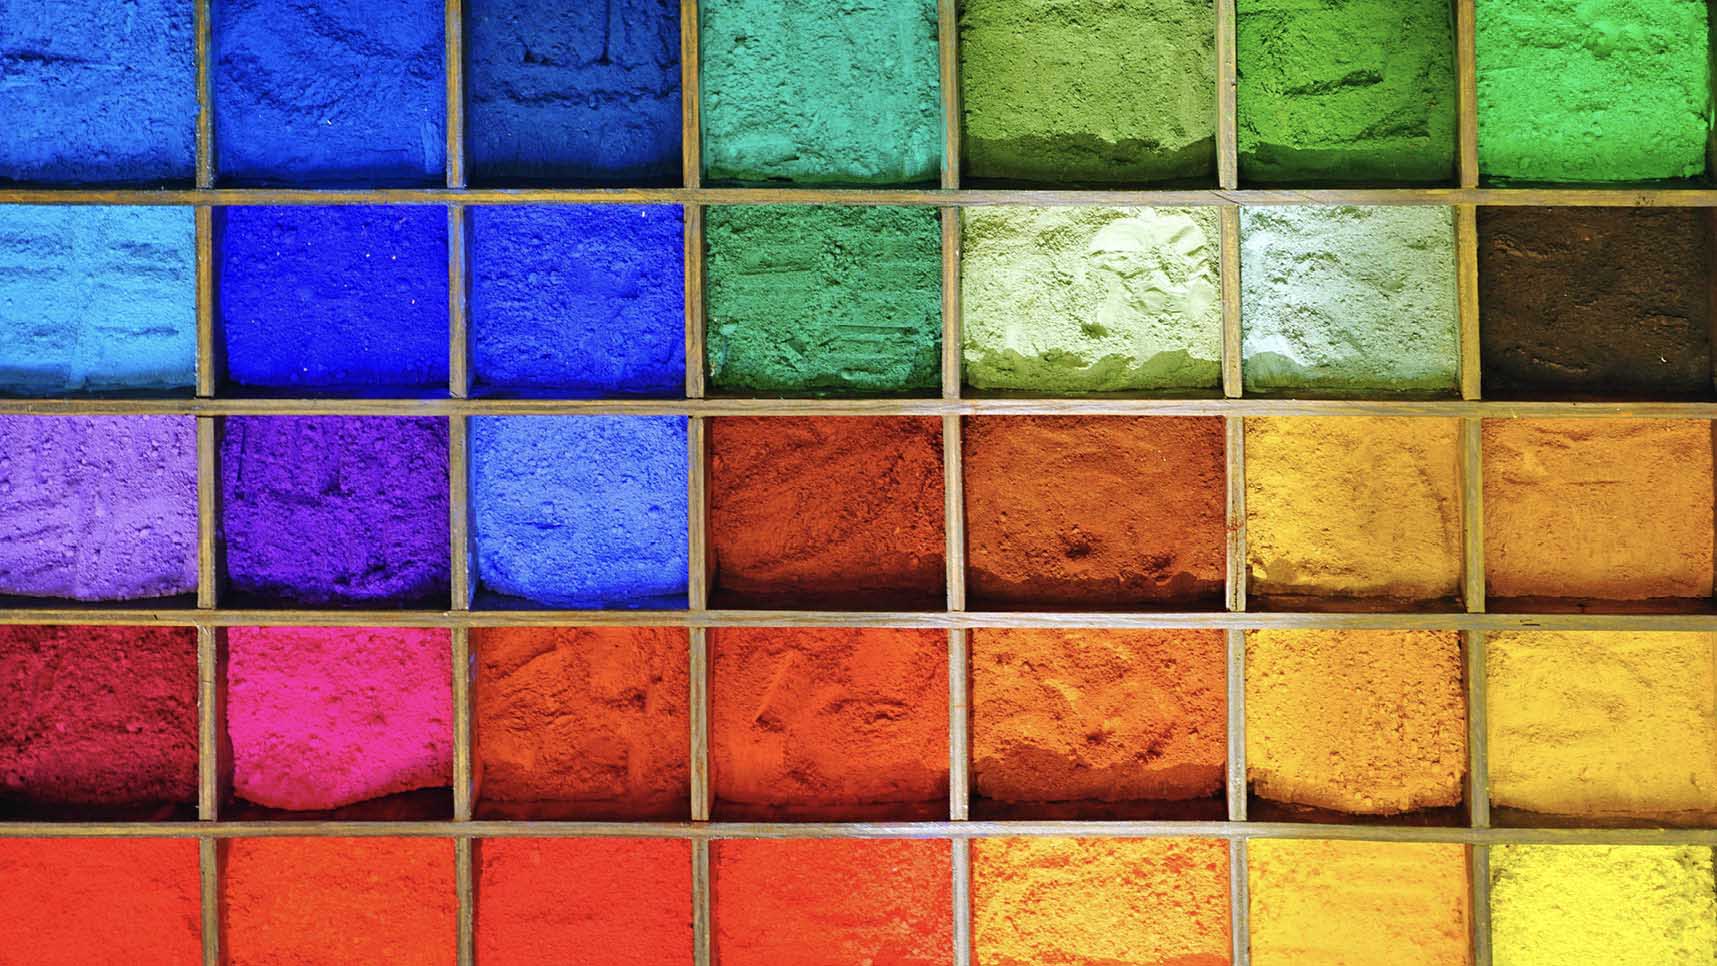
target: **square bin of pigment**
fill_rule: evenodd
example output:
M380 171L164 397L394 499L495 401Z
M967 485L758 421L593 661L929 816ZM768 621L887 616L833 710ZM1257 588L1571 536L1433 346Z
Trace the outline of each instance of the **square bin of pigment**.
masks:
M1490 848L1491 942L1495 963L1543 964L1600 963L1621 966L1654 966L1717 960L1717 901L1713 892L1713 849L1708 846L1650 845L1552 845L1506 844Z
M198 841L192 838L62 838L8 837L0 841L0 902L0 946L11 961L39 966L83 966L94 963L123 963L129 966L179 966L199 962L203 950Z

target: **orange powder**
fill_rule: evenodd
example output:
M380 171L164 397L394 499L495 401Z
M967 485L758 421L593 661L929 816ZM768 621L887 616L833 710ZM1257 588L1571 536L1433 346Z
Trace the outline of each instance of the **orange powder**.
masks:
M44 966L83 966L124 963L128 966L178 966L198 962L201 955L199 849L195 839L73 839L19 838L0 840L0 962Z

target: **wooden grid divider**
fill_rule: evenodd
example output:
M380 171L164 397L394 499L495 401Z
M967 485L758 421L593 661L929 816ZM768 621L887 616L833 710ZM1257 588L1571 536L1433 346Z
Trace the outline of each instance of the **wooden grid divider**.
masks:
M1240 209L1231 205L1219 208L1219 275L1222 335L1221 358L1221 377L1223 397L1234 401L1243 395L1242 358L1243 345L1241 320Z
M444 56L446 141L445 173L447 188L461 190L467 183L464 159L464 67L463 44L464 15L461 0L444 0L444 29L445 51Z
M1218 187L1226 192L1238 188L1237 98L1236 19L1236 0L1215 0L1216 83L1216 134Z
M1454 0L1454 9L1457 82L1457 163L1459 184L1464 189L1476 188L1479 183L1477 140L1476 67L1476 27L1475 0Z
M1460 399L1475 403L1481 399L1481 338L1478 285L1476 207L1472 205L1458 205L1454 210L1459 361L1458 380Z

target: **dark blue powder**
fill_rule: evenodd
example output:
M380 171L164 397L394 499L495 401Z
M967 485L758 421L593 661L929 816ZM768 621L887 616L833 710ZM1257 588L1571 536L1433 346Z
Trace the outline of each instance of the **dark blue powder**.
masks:
M449 359L447 219L444 208L428 206L247 207L218 208L215 215L217 332L225 355L225 377L238 387L268 391L372 395L393 392L442 395L447 392Z
M678 206L591 206L477 207L467 208L470 275L469 319L476 390L486 394L599 396L683 396L685 375L682 211Z
M465 33L467 106L465 141L473 183L605 184L644 185L679 183L681 143L678 2L672 0L467 0Z

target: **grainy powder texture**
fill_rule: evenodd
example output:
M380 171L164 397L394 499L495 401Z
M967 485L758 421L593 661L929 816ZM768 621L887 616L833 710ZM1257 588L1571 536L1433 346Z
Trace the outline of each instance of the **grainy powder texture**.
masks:
M1324 598L1394 598L1410 601L1454 598L1461 584L1462 516L1459 477L1459 425L1455 419L1380 417L1276 417L1245 420L1246 540L1249 589L1260 595L1302 595Z
M965 423L963 446L969 589L975 598L997 603L1124 607L1163 602L1206 603L1221 595L1225 568L1225 515L1224 425L1220 419L1189 417L1019 417L975 417Z
M1070 392L1154 389L1212 389L1220 384L1221 326L1218 217L1215 208L1041 207L1002 206L962 210L961 289L964 379L975 388Z
M959 38L964 170L969 177L1041 182L1138 183L1212 178L1215 172L1216 62L1212 0L969 0L961 5Z
M201 915L198 843L193 839L112 838L89 839L10 838L0 842L0 945L8 961L33 966L178 966L198 962L201 954Z
M1489 785L1493 805L1592 820L1640 818L1706 825L1717 812L1717 636L1707 633L1511 632L1491 634L1486 645Z
M1241 303L1244 382L1248 391L1453 391L1458 376L1458 323L1453 209L1433 206L1291 206L1241 209Z
M552 962L568 966L690 966L692 961L691 843L685 839L532 838L499 838L479 841L475 847L478 870L475 939L476 958L486 966L534 966Z
M1703 966L1717 960L1717 903L1711 847L1700 846L1499 845L1490 849L1492 946L1494 966L1565 966L1576 963L1601 963L1610 966Z
M474 753L480 769L479 806L495 806L499 817L633 820L686 819L689 806L689 642L684 628L633 627L475 628L470 637L479 662L475 687Z
M802 839L798 840L717 840L711 844L712 932L714 958L724 966L851 966L857 962L879 966L944 966L952 961L951 844L946 840L866 840Z
M1212 839L985 838L971 842L972 927L975 963L981 966L1035 966L1052 963L1092 966L1220 966L1229 962L1230 926L1228 893L1229 855L1226 842Z
M1704 174L1712 114L1708 13L1703 0L1476 0L1477 142L1480 172L1489 178L1531 181L1603 182L1687 178Z
M712 207L706 214L707 276L707 366L713 386L724 389L799 392L928 390L940 386L941 292L939 219L935 209L877 206L771 206Z
M1713 463L1711 426L1703 420L1519 420L1486 420L1483 425L1485 568L1488 594L1500 597L1559 597L1619 600L1710 597L1713 585Z
M1464 966L1471 962L1467 849L1461 845L1440 844L1254 839L1248 843L1250 961L1262 966Z

